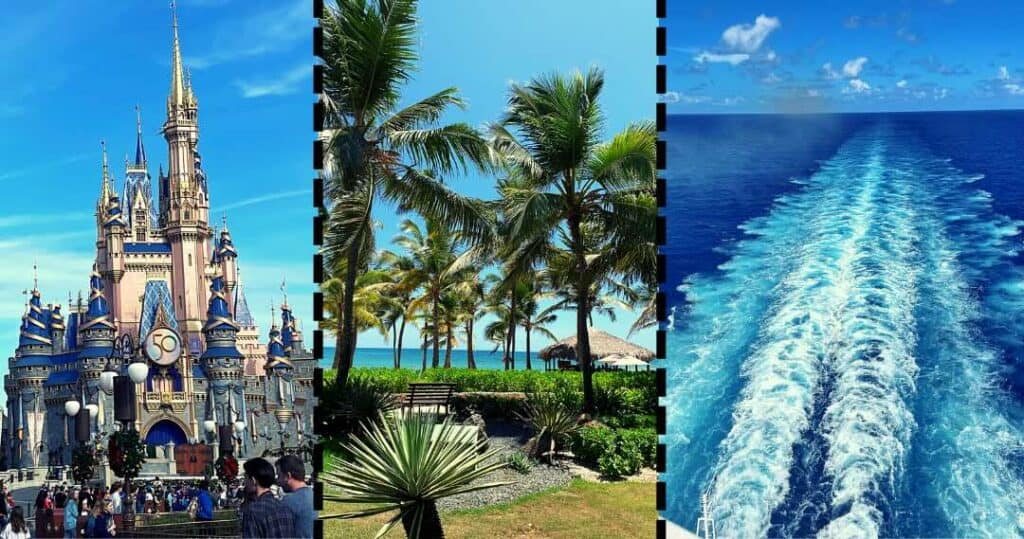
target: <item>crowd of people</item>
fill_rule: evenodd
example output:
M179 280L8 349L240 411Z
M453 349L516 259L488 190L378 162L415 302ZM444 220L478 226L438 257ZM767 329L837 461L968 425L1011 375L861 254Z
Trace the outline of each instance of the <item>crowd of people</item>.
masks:
M37 493L34 504L34 530L30 530L23 508L17 504L5 485L0 487L0 539L27 539L31 537L58 537L58 521L63 523L63 537L116 537L122 525L123 514L132 511L138 514L188 512L192 520L200 523L213 521L217 510L235 509L241 521L241 536L247 538L312 538L316 514L313 508L313 493L306 481L304 463L295 455L285 455L272 464L263 458L250 459L244 463L245 477L231 485L212 485L208 480L189 482L176 480L164 481L157 477L149 481L132 482L127 489L120 482L109 487L45 485ZM59 508L63 511L62 521L55 520Z

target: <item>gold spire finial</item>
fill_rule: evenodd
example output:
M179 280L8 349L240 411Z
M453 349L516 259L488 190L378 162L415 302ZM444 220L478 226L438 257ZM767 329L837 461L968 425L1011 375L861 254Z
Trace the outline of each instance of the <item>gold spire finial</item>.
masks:
M173 36L172 63L172 76L169 100L169 105L183 105L185 95L184 72L182 64L178 31L178 24L175 1L171 0Z
M37 262L35 259L33 262L33 290L36 291L38 290L38 273Z
M222 224L223 232L228 232L227 218L226 213L222 213Z
M109 168L106 149L105 140L101 139L100 143L101 147L102 159L101 197L100 202L105 209L112 193L109 176Z
M137 118L137 135L140 136L142 135L141 120L141 112L140 108L138 104L135 105L135 110Z

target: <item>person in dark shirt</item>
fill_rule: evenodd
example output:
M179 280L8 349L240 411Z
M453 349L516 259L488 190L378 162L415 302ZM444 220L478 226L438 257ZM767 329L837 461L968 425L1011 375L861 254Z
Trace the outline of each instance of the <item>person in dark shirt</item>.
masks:
M254 499L244 504L241 510L242 538L294 538L294 517L291 510L280 501L276 499L270 489L277 481L274 465L262 458L247 460L244 466L246 485L254 492Z
M282 502L291 510L295 519L295 537L302 539L312 539L314 523L317 517L314 507L312 490L305 482L305 467L301 459L294 455L284 455L274 463L278 473L278 484L286 494L282 497Z

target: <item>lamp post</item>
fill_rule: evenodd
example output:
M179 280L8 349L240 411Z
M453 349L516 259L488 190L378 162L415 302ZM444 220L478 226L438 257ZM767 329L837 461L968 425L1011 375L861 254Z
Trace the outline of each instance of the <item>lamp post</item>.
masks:
M121 425L117 430L134 431L137 419L136 406L136 385L145 382L149 373L149 368L145 361L137 355L139 349L135 347L129 335L126 334L116 341L111 359L108 363L108 370L101 374L101 386L106 391L112 391L114 396L114 420ZM124 504L124 515L123 519L125 530L134 529L134 500L129 500ZM132 478L126 471L124 478L125 493L131 494ZM120 361L119 369L110 368L113 360L119 356Z

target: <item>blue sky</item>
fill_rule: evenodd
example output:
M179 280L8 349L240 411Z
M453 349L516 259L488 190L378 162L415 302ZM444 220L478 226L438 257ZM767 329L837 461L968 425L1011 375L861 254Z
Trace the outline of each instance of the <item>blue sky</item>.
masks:
M725 2L697 1L668 3L668 53L663 61L668 67L669 113L800 112L853 112L1024 108L1024 57L1021 48L1020 26L1024 21L1024 3L1007 1L971 2L964 0L918 0L914 1L804 2Z
M510 81L527 82L531 77L556 71L567 73L597 65L605 70L606 82L601 101L606 116L605 139L631 122L654 118L655 78L654 30L657 24L654 2L634 2L623 0L521 0L513 2L483 2L471 0L453 0L444 2L424 1L420 5L419 67L414 80L403 92L407 103L453 85L469 103L468 110L448 113L443 122L463 121L477 126L498 120L504 109ZM464 194L487 199L496 198L494 178L477 175L450 179L450 184ZM378 233L378 247L391 248L390 241L399 231L393 208L379 207L376 215L382 226ZM615 324L604 318L595 318L595 325L624 338L636 314L625 311ZM560 338L575 333L574 314L563 311L551 329ZM359 347L389 347L391 343L373 331L360 336ZM653 348L654 338L652 331L634 336L635 342ZM416 347L416 332L406 331L405 346ZM549 342L535 333L533 340L534 352ZM478 331L477 348L492 350Z
M171 23L168 1L116 2L58 0L45 3L18 2L5 6L0 25L0 142L0 183L6 195L0 199L0 344L9 356L16 346L19 320L25 306L22 291L32 286L32 261L39 263L39 283L44 302L67 302L68 291L88 290L88 276L94 256L95 227L93 213L101 179L100 139L105 139L119 189L124 178L123 155L134 152L136 103L141 107L150 172L155 181L158 165L167 163L167 148L160 134L170 77ZM211 191L211 220L219 224L221 213L227 213L251 310L265 333L269 321L271 300L281 303L281 278L287 277L289 298L311 342L312 171L311 146L311 48L312 8L309 0L179 0L178 10L183 54L200 104L200 148ZM0 374L7 372L7 361L1 361Z

